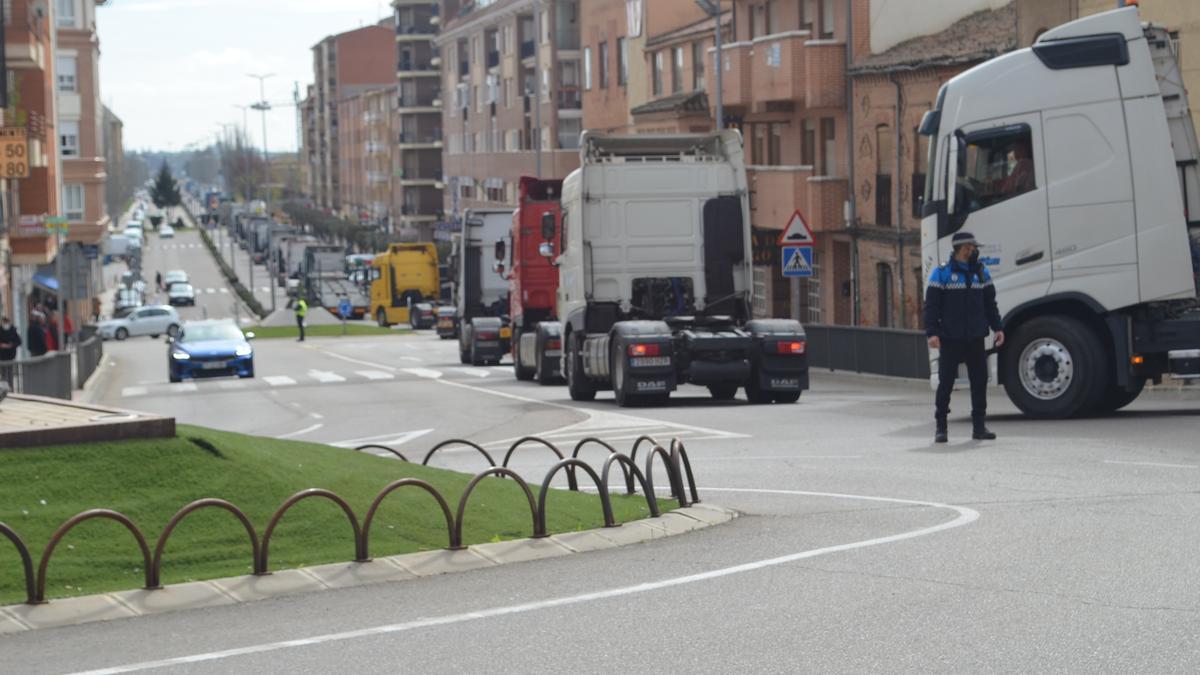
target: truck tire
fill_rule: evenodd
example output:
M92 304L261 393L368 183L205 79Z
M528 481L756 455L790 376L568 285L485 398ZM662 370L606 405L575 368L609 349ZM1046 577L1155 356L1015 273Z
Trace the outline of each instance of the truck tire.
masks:
M1110 384L1095 409L1096 414L1106 415L1113 413L1127 406L1139 397L1146 383L1146 378L1135 378L1132 390L1126 390L1118 387L1114 384Z
M534 370L534 378L539 385L544 386L552 384L553 378L542 368L545 364L545 355L544 357L545 344L543 336L535 327L535 354L537 361Z
M384 328L388 328L390 325L387 318L385 310L382 307L377 309L376 316L377 325Z
M1019 328L1003 352L1002 365L1006 392L1015 405L1029 417L1045 419L1060 419L1088 414L1099 405L1106 391L1110 368L1105 347L1091 329L1080 320L1067 316L1046 316L1033 319Z
M748 401L753 404L767 404L771 403L773 399L773 395L769 392L761 390L758 384L758 379L756 375L752 374L750 382L745 385L745 391Z
M566 340L566 353L564 359L564 369L569 393L572 400L577 401L591 401L595 399L596 389L587 379L583 372L581 349L581 340L576 340L576 335L572 334Z
M514 375L518 381L528 381L533 379L535 372L534 368L525 367L522 362L520 341L521 335L519 331L514 330L511 341L514 367Z
M738 387L736 384L720 384L718 385L709 385L708 389L713 399L721 401L732 400L736 395Z

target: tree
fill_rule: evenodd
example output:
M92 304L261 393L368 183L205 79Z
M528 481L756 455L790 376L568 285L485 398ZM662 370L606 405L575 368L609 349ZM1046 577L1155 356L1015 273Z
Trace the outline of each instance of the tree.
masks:
M161 165L151 192L151 199L158 208L165 209L169 207L178 206L182 203L180 192L175 180L165 160Z

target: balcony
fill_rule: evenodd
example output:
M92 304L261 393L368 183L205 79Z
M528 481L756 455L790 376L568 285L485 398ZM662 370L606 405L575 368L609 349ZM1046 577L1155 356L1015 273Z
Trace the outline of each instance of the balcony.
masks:
M397 65L397 72L401 75L426 76L432 76L436 77L440 75L432 57L418 58L410 58L399 58Z
M398 147L402 150L435 149L442 147L442 135L440 130L423 133L409 132L400 132L398 136Z
M814 176L812 167L804 166L748 166L748 177L752 194L752 220L757 227L779 229L785 227L795 210L799 209L804 215L814 232L827 232L841 229L845 226L843 207L848 195L847 182L844 178Z
M810 36L807 32L796 31L753 41L752 91L758 101L790 101L806 99L806 84L809 80L805 65L806 48L805 43Z
M749 106L753 100L752 90L753 46L749 41L723 46L722 51L723 61L729 66L723 69L723 103L727 106ZM709 68L706 74L707 91L713 92L717 91L713 69Z
M580 88L563 86L559 88L556 95L557 107L558 110L582 110L582 97Z
M460 77L467 77L470 72L470 65L468 61L460 61L458 71Z
M845 103L845 44L829 41L807 43L804 48L805 55L803 60L805 93L804 97L807 107L816 108L843 107Z
M413 40L427 40L431 39L436 35L437 31L431 20L426 19L424 20L418 19L410 23L396 26L396 37L397 41Z

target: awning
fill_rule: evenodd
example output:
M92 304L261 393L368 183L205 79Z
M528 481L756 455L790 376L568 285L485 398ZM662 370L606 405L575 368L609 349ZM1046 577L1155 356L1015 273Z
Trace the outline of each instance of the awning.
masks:
M55 277L42 274L34 274L32 280L34 285L44 290L57 294L59 289L59 285L57 280Z

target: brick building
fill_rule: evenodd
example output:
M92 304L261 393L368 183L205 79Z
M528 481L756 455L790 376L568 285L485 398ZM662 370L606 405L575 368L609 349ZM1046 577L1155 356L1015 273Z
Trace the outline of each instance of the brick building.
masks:
M392 148L396 115L397 87L392 86L361 92L338 101L338 144L340 149L339 176L341 210L343 217L360 224L384 227L389 225L389 212L391 204Z
M582 96L585 74L581 67L579 0L542 1L528 0L443 0L441 7L442 28L436 40L441 61L443 104L445 211L448 220L457 221L466 207L514 207L519 177L526 175L561 178L578 166L578 140L583 127Z
M327 37L313 47L314 84L307 101L302 104L302 122L305 126L303 155L306 161L312 199L321 207L341 211L341 186L338 103L342 100L368 90L394 86L397 77L391 65L395 47L394 20L390 18L377 24Z
M119 218L127 195L130 191L126 191L125 180L123 133L124 122L107 106L102 106L101 120L106 173L105 192L105 201L111 218Z
M388 177L388 207L394 227L411 231L422 241L432 241L434 226L441 218L443 208L442 159L443 146L442 123L442 74L435 60L437 52L434 42L441 19L439 3L428 0L392 0L395 10L396 52L396 97L391 141L387 147L390 163Z

